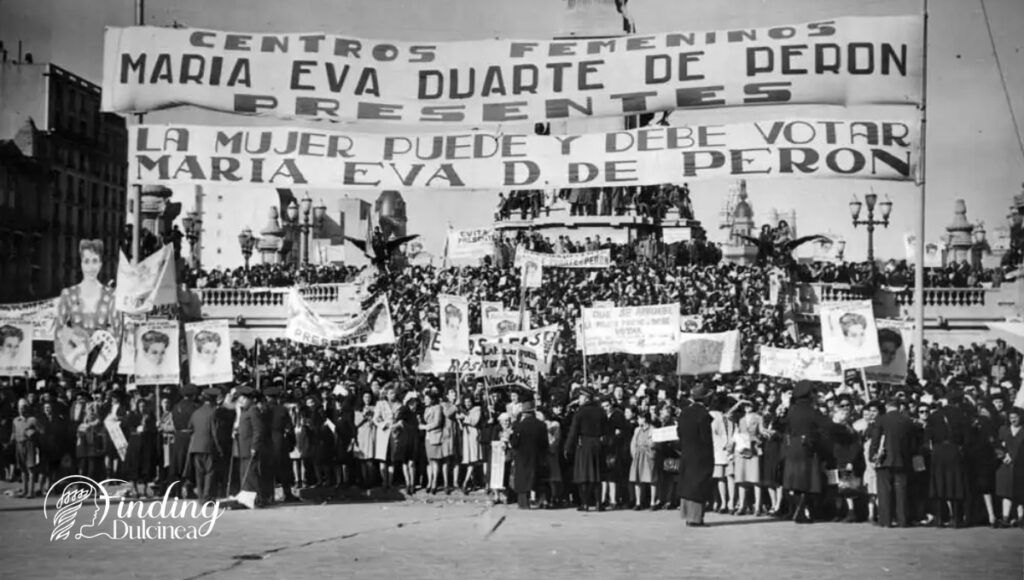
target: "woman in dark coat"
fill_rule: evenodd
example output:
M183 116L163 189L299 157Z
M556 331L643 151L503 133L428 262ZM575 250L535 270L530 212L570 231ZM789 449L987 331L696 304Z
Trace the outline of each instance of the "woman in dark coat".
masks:
M651 511L657 511L665 507L673 510L678 499L677 479L679 459L679 448L672 442L654 443L655 456L653 474L654 485L653 486L654 496L652 500ZM664 405L657 411L658 417L657 425L662 428L667 427L674 427L678 424L669 405ZM666 469L667 460L677 467L672 471Z
M411 392L406 395L403 405L398 410L394 420L391 456L393 463L402 467L407 493L411 494L415 492L416 481L415 464L420 452L421 447L419 405L420 401L416 393Z
M125 476L132 482L133 492L136 496L140 496L138 487L141 483L144 490L147 490L146 484L153 480L156 474L158 449L157 444L157 429L155 417L150 413L147 399L137 399L136 410L128 412L124 417L122 427L128 441L128 446L126 454Z
M784 414L785 410L773 409L764 416L767 429L767 437L764 441L761 465L761 485L767 489L771 504L771 515L778 515L781 508L781 494L783 459L782 454L783 450L782 441L783 417L778 416L780 411Z
M988 522L991 527L998 527L994 504L995 476L998 465L995 451L997 443L998 430L987 409L970 407L970 426L966 443L967 475L967 498L966 513L968 525L974 525L976 518L975 514L979 497L983 499L988 518Z
M343 485L350 485L354 484L352 469L355 459L353 451L353 444L356 438L357 432L355 421L355 406L358 402L355 393L350 393L340 399L335 399L331 420L334 424L335 482L338 489Z
M995 493L1003 499L1002 514L1002 525L1010 525L1015 516L1020 525L1024 528L1024 410L1014 407L1008 412L1008 424L1000 427L999 434L1000 445L999 450L1000 464L997 471ZM1013 512L1016 505L1016 514Z
M816 409L815 402L816 397L812 384L807 381L800 381L793 391L791 406L785 419L784 442L784 462L783 487L793 493L795 497L794 521L798 523L812 523L811 504L811 495L819 494L823 491L822 450L830 447L826 439L832 423Z
M961 504L965 496L965 474L962 453L968 427L965 415L959 408L962 398L960 392L953 392L947 398L949 404L930 415L924 432L932 451L932 458L929 482L929 498L936 503L936 526L942 525L943 503L947 504L950 510L952 527L960 527Z
M630 459L629 447L632 436L632 426L625 416L624 411L613 406L613 402L610 398L602 402L602 407L608 419L607 430L603 438L605 453L605 468L602 478L602 497L607 499L602 502L614 510L620 507L619 501L623 491L626 491Z

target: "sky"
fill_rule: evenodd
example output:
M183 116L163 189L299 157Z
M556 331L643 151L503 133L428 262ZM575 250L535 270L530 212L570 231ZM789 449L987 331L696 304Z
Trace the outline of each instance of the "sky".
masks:
M984 1L1014 112L1024 121L1024 0L930 0L929 4L928 89L926 159L926 240L937 241L953 218L954 200L965 199L970 222L983 221L991 239L994 228L1005 224L1010 204L1024 181L1024 156L1019 147L982 12ZM566 31L566 0L289 0L146 0L146 24L188 26L250 32L327 32L390 40L452 40L494 38L550 38ZM848 207L851 197L873 191L894 201L891 226L875 232L876 256L903 258L903 233L913 231L919 205L919 189L911 184L854 180L748 180L748 187L756 221L766 220L771 209L796 210L799 234L826 233L845 238L847 259L864 259L867 245L866 231L852 227ZM133 24L134 0L0 0L0 39L13 54L20 40L37 62L50 61L98 83L102 75L103 27ZM700 0L631 0L630 5L639 33L765 26L851 15L892 15L921 13L924 0L736 0L721 3ZM478 227L490 223L497 192L405 192L410 232L423 234L427 251L440 253L448 222L457 227ZM229 240L246 225L258 232L266 223L267 210L275 198L273 191L247 187L212 193L238 202L218 226L230 231ZM694 209L714 240L721 240L717 217L733 181L713 180L692 184ZM238 125L279 123L180 108L147 115L147 122L217 123ZM744 111L689 113L689 119L742 121ZM236 242L223 250L223 259L233 264L242 262ZM846 113L823 107L799 111L808 116ZM175 190L175 197L190 207L191 191ZM676 122L688 121L687 115L677 115ZM373 199L377 194L351 194ZM204 225L213 228L211 215Z

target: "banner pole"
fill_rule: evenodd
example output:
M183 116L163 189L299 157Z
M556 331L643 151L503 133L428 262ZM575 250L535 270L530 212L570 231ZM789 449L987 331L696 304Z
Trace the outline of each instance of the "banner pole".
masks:
M921 145L918 171L920 178L918 193L918 213L916 217L916 229L918 233L916 243L917 266L914 277L914 316L915 320L914 337L914 370L919 382L924 383L924 274L926 203L926 136L927 116L928 18L928 0L923 0L923 59L920 134Z

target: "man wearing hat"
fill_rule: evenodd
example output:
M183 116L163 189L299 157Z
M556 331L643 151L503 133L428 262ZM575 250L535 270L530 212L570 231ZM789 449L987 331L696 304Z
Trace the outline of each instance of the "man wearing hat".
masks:
M263 492L261 485L262 460L268 456L270 451L270 440L269 426L255 401L258 393L250 386L245 385L237 389L238 399L236 405L240 413L237 435L241 491L255 492L258 496Z
M192 470L189 461L189 452L191 432L189 428L192 415L198 407L195 399L198 390L194 385L188 384L181 389L182 399L175 404L171 411L174 434L174 438L171 450L171 461L168 484L178 481L182 482L178 492L182 498L186 498L193 494Z
M510 441L511 446L514 451L514 459L515 463L513 488L517 495L517 501L519 509L530 509L530 492L536 488L542 477L542 471L547 462L548 440L546 425L536 417L534 403L531 399L522 403L520 421L514 426Z
M681 500L682 515L688 527L697 527L704 526L704 505L713 499L714 491L713 479L715 462L712 432L712 417L703 404L712 392L703 385L696 385L689 395L693 403L680 410L676 426L680 456L678 479L678 493Z
M292 490L293 476L289 454L293 446L290 441L294 436L294 426L287 408L279 401L283 390L275 378L274 385L265 389L263 393L266 399L267 419L269 423L271 451L264 469L268 478L268 487L273 489L275 482L282 486L285 501L298 501ZM284 379L278 378L282 384Z
M876 475L878 487L878 527L892 527L894 518L899 527L907 527L909 514L908 495L908 477L913 468L914 445L916 437L916 428L914 422L906 416L898 412L899 405L893 398L885 403L885 414L878 419L872 435L869 455L876 465Z
M592 502L600 511L604 511L596 494L601 480L603 457L601 446L601 438L607 428L607 418L600 406L593 402L595 392L587 387L581 387L578 392L579 408L573 417L569 433L566 439L564 452L567 457L575 450L573 481L577 484L580 500L578 511L587 511Z
M193 412L189 422L190 440L188 450L195 476L197 496L204 502L215 499L215 458L221 456L224 451L219 446L214 405L220 393L219 389L211 387L204 390L202 394L204 403Z

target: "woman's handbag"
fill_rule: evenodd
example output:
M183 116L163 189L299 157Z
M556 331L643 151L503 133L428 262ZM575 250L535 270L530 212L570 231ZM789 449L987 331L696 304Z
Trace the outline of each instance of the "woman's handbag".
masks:
M665 458L663 461L663 472L669 473L678 474L680 469L680 462L679 458Z
M838 470L838 487L839 491L854 492L861 490L863 483L861 477L857 476L853 470Z

